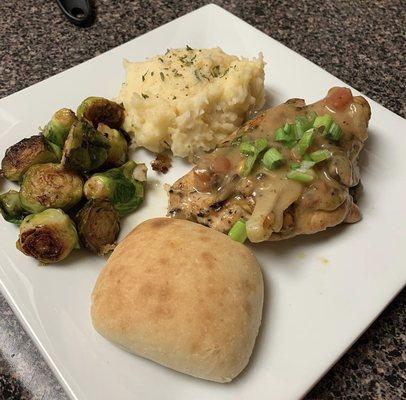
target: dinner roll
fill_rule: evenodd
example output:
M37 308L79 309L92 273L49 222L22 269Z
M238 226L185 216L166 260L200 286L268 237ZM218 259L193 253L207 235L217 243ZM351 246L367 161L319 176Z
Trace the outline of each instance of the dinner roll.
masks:
M168 218L157 218L146 221L135 228L117 247L98 277L92 296L91 314L94 327L101 335L132 353L146 358L173 369L199 378L220 382L229 382L244 369L250 358L261 321L263 301L263 280L259 264L247 247L214 230L188 221Z

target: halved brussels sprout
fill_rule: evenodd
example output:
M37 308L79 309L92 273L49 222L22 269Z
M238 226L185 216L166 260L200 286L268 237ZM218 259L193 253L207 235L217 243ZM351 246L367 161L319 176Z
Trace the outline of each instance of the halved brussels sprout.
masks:
M37 213L49 208L59 208L67 210L76 204L81 200L83 191L83 180L78 174L71 170L66 170L58 164L51 163L35 165L29 168L23 178L20 191L20 200L23 208L32 213Z
M80 248L77 232L73 221L61 209L48 209L40 213L26 216L20 226L20 233L19 238L16 244L17 249L21 251L25 254L33 257L43 263L52 263L61 261L68 256L73 249Z
M28 169L32 165L51 162L58 162L61 157L61 149L49 142L41 135L37 135L24 139L7 149L1 164L3 175L8 179L12 181L20 181L23 175Z
M77 224L80 241L87 249L99 255L104 255L113 250L115 246L115 242L118 236L120 230L119 219L119 215L109 200L105 199L97 199L88 201L82 209L78 213L75 218Z
M73 123L77 121L76 115L71 110L66 108L62 108L54 113L51 119L44 129L43 134L50 142L55 144L61 148L63 148L66 139L69 133L71 127Z
M122 165L127 161L128 157L128 145L127 141L121 132L108 126L104 124L100 123L97 128L97 130L106 136L109 142L110 147L108 151L108 156L106 162L107 165L114 167L118 167Z
M144 185L146 174L146 168L144 164L137 164L133 161L129 161L119 168L114 168L102 173L98 173L92 176L84 185L84 193L87 199L109 199L121 217L135 210L142 203L144 196ZM140 173L140 167L143 171L143 177ZM135 173L138 179L133 178Z
M85 173L97 169L107 160L109 147L108 139L101 133L92 128L88 123L82 121L73 123L64 146L61 164L66 167Z
M19 192L14 190L9 190L9 191L0 195L0 211L6 221L19 225L23 219L26 214L24 209L22 207L19 196Z
M120 128L124 120L124 108L118 104L102 97L88 97L78 106L77 113L78 118L87 120L92 123L94 127L97 127L99 123L103 123L107 125L111 128L117 129Z

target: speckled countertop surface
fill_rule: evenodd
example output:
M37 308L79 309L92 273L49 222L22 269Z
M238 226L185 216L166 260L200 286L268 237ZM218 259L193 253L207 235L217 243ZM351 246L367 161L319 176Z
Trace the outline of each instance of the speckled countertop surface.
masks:
M270 1L238 0L215 2L304 56L401 116L406 116L405 88L406 84L405 56L406 52L405 30L406 22L405 2L401 0L360 1L340 0L333 1L323 0L293 2L288 0ZM197 8L208 2L202 1L164 1L96 0L98 18L93 26L85 29L72 26L61 14L54 0L28 0L17 2L13 0L1 0L0 5L0 97L10 94L95 56ZM406 291L404 290L348 352L307 396L306 400L333 399L400 399L406 397L406 326L405 322ZM0 294L0 400L23 399L61 400L67 397Z

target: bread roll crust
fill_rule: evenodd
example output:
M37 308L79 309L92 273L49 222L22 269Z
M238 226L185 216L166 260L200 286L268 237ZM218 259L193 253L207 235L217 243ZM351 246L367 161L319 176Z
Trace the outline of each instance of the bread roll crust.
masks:
M229 239L226 235L189 221L164 218L156 218L140 224L119 244L98 277L92 296L91 316L94 327L101 335L132 353L152 360L175 370L197 377L219 382L229 382L242 371L249 361L261 321L263 300L263 282L260 268L253 254L244 246Z

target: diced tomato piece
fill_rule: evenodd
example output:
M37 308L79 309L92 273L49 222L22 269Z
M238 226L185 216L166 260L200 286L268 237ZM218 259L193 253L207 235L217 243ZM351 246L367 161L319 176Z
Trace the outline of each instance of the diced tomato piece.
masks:
M221 174L225 174L229 171L231 167L231 163L227 157L223 155L219 155L214 158L211 162L211 169L214 173Z
M353 97L350 89L342 87L337 87L330 90L328 95L326 98L326 104L327 106L337 110L342 109L348 105L353 99Z

